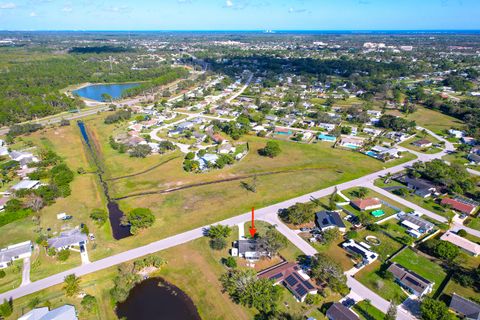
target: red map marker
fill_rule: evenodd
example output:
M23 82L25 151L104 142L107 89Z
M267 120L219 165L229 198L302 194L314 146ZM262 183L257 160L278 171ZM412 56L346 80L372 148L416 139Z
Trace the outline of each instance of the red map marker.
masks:
M249 230L252 238L254 238L254 237L256 233L256 229L254 223L254 209L252 206L252 222L251 226Z

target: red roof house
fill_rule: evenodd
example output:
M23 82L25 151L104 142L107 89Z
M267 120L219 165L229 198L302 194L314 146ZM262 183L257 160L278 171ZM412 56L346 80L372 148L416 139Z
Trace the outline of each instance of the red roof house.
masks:
M358 199L351 201L351 205L356 208L362 211L367 210L371 210L380 208L382 205L381 201L377 198L368 198L364 199Z
M476 210L477 206L471 203L468 203L464 201L462 201L458 199L453 199L446 197L446 198L442 199L441 204L444 205L448 205L453 209L459 212L467 214L471 214Z

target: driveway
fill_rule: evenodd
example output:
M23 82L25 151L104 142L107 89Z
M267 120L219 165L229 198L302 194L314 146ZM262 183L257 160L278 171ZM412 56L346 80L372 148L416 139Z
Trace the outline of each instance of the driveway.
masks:
M22 281L21 286L25 286L31 283L30 278L30 274L31 262L29 257L23 259L22 279Z

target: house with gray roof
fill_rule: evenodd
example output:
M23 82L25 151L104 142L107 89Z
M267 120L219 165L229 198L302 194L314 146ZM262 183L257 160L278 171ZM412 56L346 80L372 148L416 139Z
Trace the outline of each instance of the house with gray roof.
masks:
M341 218L338 212L332 211L328 211L324 210L316 213L315 223L318 228L322 231L326 231L326 230L334 228L338 228L341 232L346 232L346 227Z
M64 249L68 249L75 246L79 246L87 243L88 239L86 234L82 233L80 229L76 228L65 232L60 233L58 237L51 238L47 240L49 248L54 248L57 252Z
M355 313L341 303L337 302L334 302L327 311L326 316L329 320L358 320L359 318Z
M26 258L31 256L32 252L32 241L26 241L24 242L9 246L0 250L0 269L8 267L13 261Z
M453 293L449 308L459 315L465 319L470 320L480 320L480 304L479 304Z
M387 271L391 272L395 278L396 281L399 285L418 297L421 297L429 293L433 290L434 283L424 278L412 271L411 271L397 263L393 263L388 267Z

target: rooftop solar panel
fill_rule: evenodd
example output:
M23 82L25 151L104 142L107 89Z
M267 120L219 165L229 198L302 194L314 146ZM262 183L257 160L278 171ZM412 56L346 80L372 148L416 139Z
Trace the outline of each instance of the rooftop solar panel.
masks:
M295 292L296 290L296 292L299 296L303 296L309 292L301 285L300 285L296 288Z
M304 282L305 287L307 287L309 289L314 289L313 285L309 282L307 281Z
M283 275L283 273L279 273L271 277L269 278L271 279L277 279L282 277Z
M291 275L287 277L285 281L286 281L289 286L293 286L298 283L298 280L294 277Z

